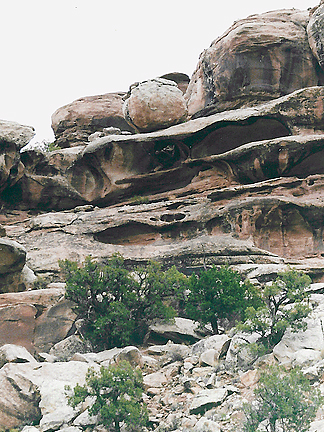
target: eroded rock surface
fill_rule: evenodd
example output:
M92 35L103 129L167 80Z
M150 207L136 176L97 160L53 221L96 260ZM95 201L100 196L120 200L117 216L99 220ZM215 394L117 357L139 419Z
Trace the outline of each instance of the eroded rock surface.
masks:
M110 93L102 95L83 97L56 110L52 116L52 128L54 132L56 144L62 147L70 147L81 144L87 143L89 135L97 131L101 131L105 128L110 127L116 127L125 131L133 131L134 129L128 125L124 118L122 110L124 93Z
M196 70L193 75L186 93L189 115L204 115L211 110L217 112L235 108L245 104L252 105L261 101L275 98L292 92L301 88L317 85L324 80L321 73L317 70L309 44L306 29L309 18L309 12L292 9L274 11L259 15L253 15L237 22L221 36L214 41L201 55Z
M187 118L187 107L182 93L175 82L162 78L158 78L136 84L131 87L129 96L125 101L123 108L124 115L127 122L140 132L151 132L157 130L164 129L175 124L184 122Z

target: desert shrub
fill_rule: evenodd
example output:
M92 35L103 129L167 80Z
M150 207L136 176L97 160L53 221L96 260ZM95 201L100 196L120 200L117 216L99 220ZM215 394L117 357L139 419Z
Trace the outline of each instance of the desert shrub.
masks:
M128 362L124 361L116 365L112 365L107 368L101 367L100 372L96 372L90 368L87 373L86 378L86 384L81 387L78 383L73 390L72 395L68 397L68 403L73 407L77 406L88 398L94 402L89 409L90 415L98 415L98 423L106 427L109 431L120 432L123 423L127 432L140 432L148 423L148 416L146 406L142 401L143 385L143 378L140 370L134 370Z
M146 266L137 268L130 272L125 266L124 259L119 255L113 255L106 265L100 265L88 257L80 268L77 263L66 260L59 263L65 275L66 281L66 297L75 303L75 310L78 316L84 323L82 330L85 337L98 349L106 349L116 346L121 346L131 343L137 344L142 343L151 322L156 319L172 319L175 315L175 310L186 284L186 277L173 268L163 272L160 264L152 262Z
M246 309L245 322L237 326L239 330L249 333L256 333L260 335L257 344L261 344L269 351L281 340L286 330L289 328L294 332L307 329L307 325L305 320L311 310L308 304L309 294L307 290L312 280L306 275L292 269L279 274L275 282L264 287L260 292L260 297L262 304L257 307L251 306Z
M289 373L276 365L261 373L259 383L255 392L255 401L249 404L244 405L244 411L246 418L244 426L244 432L256 432L260 430L266 430L270 432L305 432L309 430L310 423L314 420L317 411L323 400L318 389L312 388L309 382L299 369L293 369ZM258 428L262 424L262 429Z
M201 271L199 275L192 274L189 280L189 288L190 292L187 301L186 310L188 317L198 321L204 324L210 323L215 334L219 333L219 320L229 318L235 314L242 314L246 308L248 304L258 304L258 296L253 291L253 287L248 281L242 281L240 274L227 266L218 267L214 266L210 269Z

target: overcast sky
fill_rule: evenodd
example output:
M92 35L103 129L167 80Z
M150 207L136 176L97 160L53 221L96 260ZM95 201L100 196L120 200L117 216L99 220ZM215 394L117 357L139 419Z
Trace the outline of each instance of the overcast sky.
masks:
M147 0L0 0L0 13L1 19L0 34L1 42L0 119L11 120L36 127L38 142L43 139L52 140L51 115L56 109L80 97L118 91L126 91L133 82L140 81L176 71L192 75L198 61L199 55L211 42L225 31L234 21L256 13L285 8L307 9L319 4L320 0L272 0L268 2L260 0L233 0L229 1L211 0L165 0L161 1Z

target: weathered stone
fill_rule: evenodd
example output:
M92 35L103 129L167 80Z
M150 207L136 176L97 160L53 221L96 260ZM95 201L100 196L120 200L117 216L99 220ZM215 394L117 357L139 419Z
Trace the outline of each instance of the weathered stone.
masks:
M5 238L0 238L0 275L21 271L25 264L26 260L26 252L25 248L16 242Z
M196 424L194 428L193 427L193 432L221 432L221 429L218 423L215 422L206 418L207 417L202 417Z
M310 13L293 9L275 11L249 17L236 22L221 36L214 41L201 55L196 70L191 79L186 95L190 115L196 114L203 115L212 109L219 111L236 108L245 104L255 104L263 100L273 99L301 88L313 86L318 84L319 78L308 41L306 29Z
M37 363L35 358L31 355L27 349L21 346L16 345L12 344L5 344L0 347L0 368L1 368L7 363L27 363L25 362Z
M74 354L79 353L83 354L89 352L89 345L79 337L75 335L72 335L56 343L50 350L49 354L55 356L58 361L67 361L71 360Z
M214 335L206 338L196 343L192 347L192 354L195 355L202 354L206 351L210 350L214 350L217 358L225 356L230 342L230 338L225 334L223 335Z
M150 132L161 129L164 129L173 125L184 122L187 118L187 109L185 100L181 91L178 87L175 82L162 78L157 78L133 85L130 89L130 95L125 101L123 109L126 121L134 127L140 132Z
M227 396L228 392L226 388L219 388L211 390L203 390L196 395L193 400L190 407L190 414L203 414L210 409L219 405L224 401Z
M159 388L166 384L167 383L167 379L164 373L160 371L145 375L143 378L144 387L147 389L150 388Z
M312 14L310 18L309 22L307 26L307 32L308 36L309 44L313 53L322 69L324 68L324 53L323 49L324 31L324 5L320 5Z
M0 372L0 380L5 378L11 382L14 389L21 381L28 381L29 387L22 396L27 400L34 398L34 404L33 409L37 408L38 418L38 422L40 419L40 429L44 432L51 430L56 430L64 424L67 424L78 414L67 404L66 389L67 384L72 390L78 382L82 386L85 381L85 376L89 366L85 363L79 362L66 362L62 363L41 363L36 367L30 363L20 364L14 364L10 363L4 366ZM10 401L14 392L8 388L8 392L2 393L0 399L0 406L5 398ZM14 427L20 426L23 422L22 418L14 418L12 423ZM38 399L36 404L33 394L33 388L37 388L37 395ZM21 411L21 417L25 414L27 420L30 409L25 411ZM0 418L0 427L8 426L9 424L2 424ZM30 420L35 422L35 417Z
M56 343L66 337L75 319L75 315L71 309L71 302L63 299L64 293L64 288L58 288L54 289L47 289L14 293L0 294L0 346L9 343L25 347L31 353L48 350Z
M170 340L177 343L186 342L195 342L203 338L204 333L201 332L199 328L199 324L189 319L184 318L176 317L173 322L167 323L163 322L152 324L150 326L150 340L155 340L166 341Z
M0 140L0 192L2 192L8 188L11 187L22 177L24 168L23 164L21 162L19 154L19 150L16 144L9 142L9 143L5 141L1 142Z
M70 301L63 298L51 307L49 307L37 318L36 323L34 339L34 343L35 347L38 352L48 352L53 345L65 339L71 329L76 318L76 315L73 311L74 304Z
M97 131L101 131L105 128L110 127L117 127L122 130L134 131L127 123L124 118L122 110L124 93L109 93L106 94L81 98L56 110L52 116L52 128L54 132L56 140L56 144L62 147L69 147L83 143L87 143L89 135Z
M0 346L9 343L25 347L32 355L35 351L34 343L35 321L37 313L37 309L33 304L24 303L26 304L21 304L0 306Z
M321 138L300 136L293 138L287 137L292 133L314 134L324 130L323 87L315 87L297 91L289 95L253 108L234 110L191 121L181 125L172 126L166 130L145 134L138 134L130 136L117 135L101 138L89 144L85 149L77 148L75 153L64 151L53 152L45 157L27 162L28 151L23 159L27 167L24 176L10 190L10 200L16 199L18 205L25 199L25 204L32 208L62 209L84 204L95 204L106 205L141 194L155 194L172 190L178 193L187 194L192 191L206 191L206 188L224 188L234 184L267 179L279 176L287 176L302 169L304 175L323 171L320 163L321 151L319 146ZM308 152L318 153L315 165L311 165ZM309 142L307 152L303 152L300 143ZM262 146L261 141L269 140L270 145ZM286 137L282 144L274 138ZM296 156L290 155L290 151L297 152Z
M170 73L165 74L159 78L162 78L168 80L174 81L182 92L184 94L185 94L189 84L190 80L189 76L183 73L177 72L172 72Z
M203 365L216 366L218 362L218 358L219 352L214 349L208 349L201 354L200 359L200 363Z
M126 361L130 363L132 367L143 367L143 360L142 355L140 351L137 347L133 346L129 346L124 348L114 357L114 359L117 364L122 361Z
M22 125L16 122L4 120L0 120L0 141L2 146L4 142L9 143L15 144L18 149L20 149L29 143L35 135L35 131L34 127Z
M20 368L25 366L25 370L31 371L34 366L29 363L23 364L25 365L8 363L0 371L0 384L1 388L0 403L0 428L7 429L18 427L27 423L38 423L41 417L41 411L39 407L40 397L40 393L38 387L27 374L20 374L15 372L16 368Z
M256 369L252 369L240 375L240 380L243 385L248 388L254 388L257 383L258 383L260 375L258 370Z

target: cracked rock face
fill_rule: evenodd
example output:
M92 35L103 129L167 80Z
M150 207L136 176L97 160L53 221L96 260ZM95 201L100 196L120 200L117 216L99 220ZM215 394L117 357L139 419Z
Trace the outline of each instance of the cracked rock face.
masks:
M150 132L166 128L173 125L184 122L187 118L187 107L182 92L175 82L162 78L155 79L146 81L135 85L131 87L129 96L125 101L123 108L125 118L138 132Z
M252 16L236 22L221 36L214 41L200 56L199 62L193 75L186 93L189 115L201 116L212 110L218 112L239 107L243 105L253 105L263 100L269 100L292 92L301 88L317 85L323 82L322 73L317 72L306 30L309 18L308 11L291 10L280 10Z
M71 147L82 144L86 144L90 135L97 131L101 131L105 128L113 127L118 128L124 131L129 131L133 133L134 129L128 125L124 118L122 110L124 93L108 93L108 94L84 97L57 109L52 116L52 127L56 139L55 143L61 147Z

